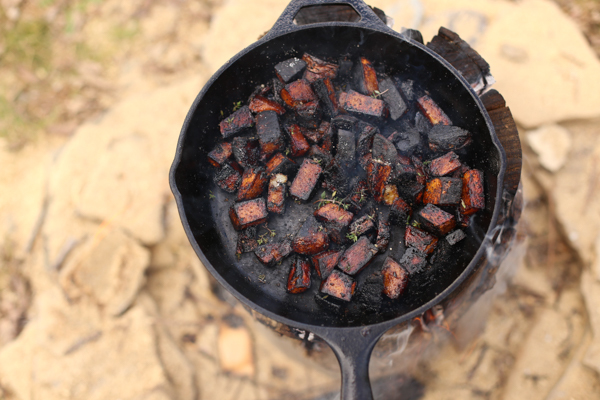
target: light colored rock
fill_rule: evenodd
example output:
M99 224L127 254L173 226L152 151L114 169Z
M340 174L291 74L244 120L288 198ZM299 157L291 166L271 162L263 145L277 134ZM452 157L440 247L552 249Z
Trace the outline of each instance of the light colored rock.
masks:
M255 371L252 345L252 341L249 332L245 326L232 326L224 322L220 327L217 345L219 356L220 365L222 370L228 372L241 376L245 376L249 377L253 376Z
M528 143L531 147L538 155L540 164L549 171L554 172L558 171L564 164L567 160L572 143L571 135L568 130L558 125L547 125L527 133L526 138Z
M569 357L583 337L585 323L582 303L578 292L571 290L563 292L557 308L546 308L541 314L526 340L522 345L522 349L507 381L504 393L504 399L545 399L552 389L555 383L563 374L567 367Z
M495 88L504 96L517 122L526 127L533 127L548 123L578 118L596 117L600 115L600 82L597 78L600 73L600 62L576 24L561 11L556 3L548 0L529 0L518 3L514 3L510 10L496 15L477 48L480 53L491 65L492 73L497 81Z
M555 206L555 213L565 235L587 265L591 265L597 257L594 250L597 239L600 235L600 203L598 199L600 195L600 138L598 121L571 123L565 126L572 133L573 145L569 159L561 170L555 174L554 182L550 190Z
M75 210L75 214L88 220L120 226L145 244L155 244L164 237L163 217L165 200L171 195L168 185L168 171L173 158L180 128L194 98L201 89L203 78L199 77L182 78L179 82L157 90L139 93L123 100L99 120L83 125L64 148L53 172L50 189L51 195L56 204L51 206L52 222L44 229L49 238L50 254L56 254L66 237L75 233L63 231L60 218L73 214L68 209Z
M600 310L598 306L600 303L600 283L590 271L586 270L582 273L581 280L581 291L586 305L593 337L592 341L586 352L583 361L584 364L598 373L600 373Z
M104 319L93 304L84 301L69 305L59 290L53 290L39 295L37 303L38 316L30 322L18 339L4 347L0 352L0 373L2 384L9 388L22 400L43 399L47 400L72 399L102 400L111 398L171 400L171 386L164 373L157 349L156 335L153 329L153 321L141 307L133 307L120 319Z
M523 126L531 128L549 123L578 118L594 117L600 115L600 81L596 78L600 73L600 62L575 23L561 11L554 1L546 0L526 0L519 3L499 0L423 0L425 15L421 28L425 41L431 40L441 26L454 30L477 50L491 66L491 71L497 82L494 87L504 96L516 120Z
M66 294L72 301L84 296L90 296L110 314L116 316L123 313L132 303L138 291L145 282L144 272L149 264L150 256L148 251L118 229L102 232L87 242L65 266L60 275L61 284Z

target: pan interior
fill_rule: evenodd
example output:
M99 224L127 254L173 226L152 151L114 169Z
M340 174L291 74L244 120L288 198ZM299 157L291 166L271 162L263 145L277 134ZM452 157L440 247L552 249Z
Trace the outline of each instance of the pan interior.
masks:
M277 37L254 48L235 60L207 87L190 112L181 141L181 157L174 173L175 183L181 195L184 222L189 224L188 235L200 256L207 260L206 266L220 282L224 282L240 297L267 311L303 324L345 327L377 323L401 317L432 300L452 284L465 270L475 255L489 227L496 201L495 196L500 165L500 156L493 142L485 118L469 90L439 61L418 47L400 38L368 29L338 25L323 27L312 27ZM212 182L216 170L207 162L207 154L222 138L219 131L219 123L222 119L221 110L227 117L236 102L246 103L257 84L267 84L274 76L274 65L291 57L301 57L304 52L332 61L346 55L355 60L362 55L376 64L385 65L386 73L417 81L442 108L454 123L472 133L473 141L466 161L471 167L485 171L486 209L478 213L466 239L456 246L454 260L442 268L431 269L412 278L402 298L393 302L384 301L380 312L373 312L364 303L354 302L337 312L326 312L314 301L320 283L314 272L311 290L302 294L287 294L285 287L292 257L272 269L259 264L253 253L244 254L239 260L235 255L237 233L233 230L228 215L228 210L235 200L235 196L222 191ZM359 291L367 278L380 269L384 259L389 255L399 257L404 250L400 241L404 228L395 228L390 246L395 250L379 256L357 277ZM295 217L294 222L271 216L269 226L277 232L277 239L288 233L294 233L301 223ZM292 203L295 211L300 213L302 207Z

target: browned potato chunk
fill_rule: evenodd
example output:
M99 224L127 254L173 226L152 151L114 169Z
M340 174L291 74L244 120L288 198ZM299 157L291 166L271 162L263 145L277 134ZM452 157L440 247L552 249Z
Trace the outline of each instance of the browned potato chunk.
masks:
M249 105L251 111L257 114L266 111L273 111L280 115L284 114L286 112L284 107L283 107L278 103L272 100L266 98L256 94L252 100Z
M224 142L217 145L208 155L209 162L216 167L220 167L230 158L233 153L231 143Z
M245 229L249 227L261 224L267 221L268 215L264 198L259 198L250 200L235 204L230 208L229 215L233 225L234 229L239 230Z
M425 192L423 198L423 203L427 204L429 203L444 206L458 205L461 199L463 182L459 179L442 177L433 179L427 182Z
M429 120L433 125L441 124L444 125L452 125L452 122L449 118L444 112L429 96L425 95L417 100L418 105L421 111Z
M261 196L266 188L268 177L263 167L248 167L242 176L241 182L237 197L237 201L250 200Z
M321 285L320 291L326 294L345 301L350 301L354 293L356 287L356 283L353 278L338 270L334 270L329 276Z
M299 200L306 201L309 199L316 186L320 176L321 176L322 170L321 166L317 163L305 158L291 186L290 191L291 196Z
M271 178L269 185L268 193L267 206L268 211L279 214L283 214L285 209L286 189L288 180L286 175L280 174L274 174Z
M460 169L462 165L457 154L453 152L449 152L441 157L432 160L429 166L429 171L431 175L436 176L444 176L449 175Z
M287 292L295 294L302 293L309 289L311 285L310 267L310 263L306 260L297 256L292 265L288 278L287 287Z
M483 174L481 171L473 169L466 172L463 176L462 198L460 212L465 215L471 215L480 210L485 209L485 199L483 185Z
M431 204L427 204L417 215L419 220L425 229L439 236L443 236L452 230L456 225L456 218L451 214Z
M371 243L368 238L363 236L349 248L344 253L339 262L338 266L341 270L350 275L355 275L370 263L374 256L378 251Z
M391 299L397 299L404 291L408 283L409 275L405 269L398 263L389 256L384 262L382 272L384 280L384 288L383 293Z
M312 255L317 254L325 250L329 247L329 238L325 230L316 220L313 216L309 216L295 237L292 244L293 249L296 253L306 255Z
M406 247L413 247L425 254L430 254L434 251L438 241L438 238L428 233L410 225L408 225L405 232L404 240Z
M346 111L355 114L365 116L370 116L380 118L384 118L385 103L381 100L372 98L372 97L363 95L352 90L340 93L339 100L339 106Z
M321 279L325 279L331 274L338 262L344 251L342 250L329 250L313 256L312 261L314 267L318 274Z

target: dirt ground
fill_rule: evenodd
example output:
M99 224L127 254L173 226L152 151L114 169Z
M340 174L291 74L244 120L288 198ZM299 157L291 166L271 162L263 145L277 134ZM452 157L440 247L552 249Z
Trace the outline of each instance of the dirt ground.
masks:
M256 323L231 297L214 291L212 282L188 244L168 187L168 173L181 123L196 94L218 66L270 27L287 2L283 0L135 0L127 2L112 0L0 0L0 313L0 400L53 399L333 399L338 396L339 372L329 350L316 347L312 352ZM596 75L600 70L600 3L596 0L451 1L441 0L382 0L369 2L393 16L397 24L421 29L427 42L442 24L455 30L487 59L519 126L525 156L522 180L525 205L517 243L502 266L498 284L468 316L475 321L449 337L431 336L437 345L411 363L409 358L420 346L399 333L388 335L377 348L371 369L377 399L600 399L600 231L600 204L595 200L600 188L600 99ZM540 104L548 109L557 103L561 112L544 112ZM524 20L528 30L511 29ZM244 17L258 9L265 10L254 18Z

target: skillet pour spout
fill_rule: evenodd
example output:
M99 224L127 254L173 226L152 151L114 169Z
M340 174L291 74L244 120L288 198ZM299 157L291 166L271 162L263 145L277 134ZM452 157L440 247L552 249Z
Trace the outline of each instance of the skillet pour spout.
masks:
M265 36L236 55L214 74L197 96L183 124L170 174L170 183L185 231L200 260L219 283L245 306L269 319L296 329L310 332L327 342L338 358L342 373L342 400L372 399L368 370L370 355L379 338L391 327L411 320L442 301L460 287L485 261L485 247L489 244L502 204L506 156L484 104L461 74L440 56L421 44L392 30L362 0L293 0ZM421 83L454 123L472 133L472 148L467 161L471 167L483 171L486 195L485 208L478 215L459 253L444 268L407 289L404 300L378 313L366 313L353 315L322 313L313 298L316 290L290 296L283 286L262 284L256 277L265 273L267 282L280 282L282 269L274 268L265 271L250 257L236 258L235 253L237 235L231 226L227 210L231 204L226 194L220 191L213 182L213 171L207 159L208 152L222 140L219 128L221 110L229 110L232 103L250 97L256 85L267 81L272 77L275 65L291 57L301 57L305 52L324 59L366 57L374 63L385 66L392 74ZM294 18L303 7L326 4L348 4L361 16L358 22L324 22L301 26L294 24Z

